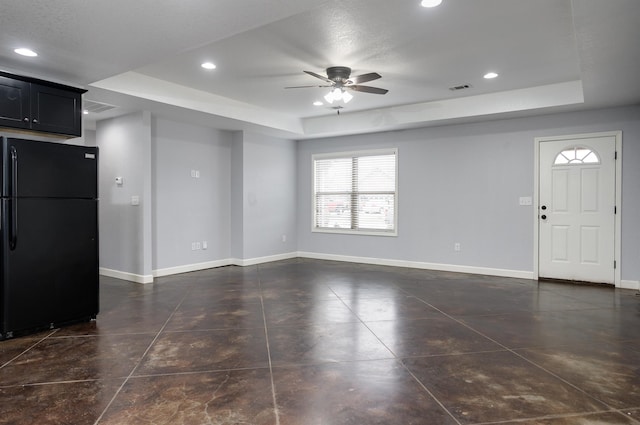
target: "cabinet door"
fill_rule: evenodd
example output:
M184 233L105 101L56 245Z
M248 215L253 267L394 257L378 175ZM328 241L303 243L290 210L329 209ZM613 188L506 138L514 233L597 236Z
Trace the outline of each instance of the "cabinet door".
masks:
M30 83L0 76L0 126L5 126L15 128L22 128L26 129L30 128L30 111L29 106L30 98L29 93L30 87Z
M32 130L69 135L81 136L81 94L52 87L49 87L36 84L31 84L31 104Z

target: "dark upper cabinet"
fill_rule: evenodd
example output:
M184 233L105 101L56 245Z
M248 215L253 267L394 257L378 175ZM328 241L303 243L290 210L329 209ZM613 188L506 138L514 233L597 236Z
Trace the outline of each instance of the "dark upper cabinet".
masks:
M0 77L0 125L15 128L29 129L31 125L30 112L30 83L1 76Z
M30 78L17 76L0 72L0 127L4 127L73 136L81 136L82 112L82 95L86 90Z
M81 93L69 91L57 88L33 84L31 86L31 107L32 129L38 131L61 134L66 134L80 136L81 132L82 112Z

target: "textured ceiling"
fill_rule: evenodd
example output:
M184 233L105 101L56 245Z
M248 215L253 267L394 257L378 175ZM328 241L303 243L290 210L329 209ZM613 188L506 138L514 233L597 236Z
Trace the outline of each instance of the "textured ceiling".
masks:
M89 88L84 98L117 106L93 120L132 110L143 109L230 129L254 128L278 131L295 138L365 132L477 119L484 116L538 113L640 103L640 85L635 84L635 71L640 65L640 51L635 44L640 37L640 3L636 0L444 0L442 5L432 9L420 8L418 0L344 0L340 1L266 0L193 0L178 3L167 0L106 1L36 0L25 2L0 0L0 68ZM353 67L353 74L379 72L383 78L365 84L390 90L385 96L354 92L354 99L342 109L339 119L329 105L313 106L328 90L317 88L284 90L285 86L323 84L301 71L306 70L323 74L326 67L338 65ZM25 44L41 53L36 59L17 57L11 50ZM207 60L217 63L217 70L206 72L198 65ZM481 78L489 70L501 75L492 81ZM470 89L452 92L449 87L469 83Z
M354 74L378 71L384 78L368 84L390 89L386 96L357 93L343 112L426 101L576 80L580 77L573 33L569 3L555 0L539 1L450 1L435 9L421 8L416 1L353 0L340 3L341 7L308 11L181 54L165 61L140 68L138 72L154 77L286 113L307 116L327 114L326 108L317 108L312 105L314 100L321 100L327 89L283 90L285 86L324 83L303 73L308 70L323 74L327 66L342 65L352 67ZM206 58L210 58L220 65L214 73L203 72L196 66ZM472 89L464 93L453 93L448 87L464 83L472 84ZM490 82L481 77L490 69L500 72L501 78ZM518 31L529 37L506 36ZM473 20L458 18L473 15Z

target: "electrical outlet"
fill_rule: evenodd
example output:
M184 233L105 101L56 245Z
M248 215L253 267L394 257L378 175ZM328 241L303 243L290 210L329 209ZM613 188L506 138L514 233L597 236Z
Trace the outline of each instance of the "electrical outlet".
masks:
M207 241L203 241L202 244L202 249L204 250L208 249L208 245Z
M455 243L454 244L454 251L458 252L461 251L461 244L457 242Z
M283 243L286 242L287 237L286 235L282 235L281 239Z

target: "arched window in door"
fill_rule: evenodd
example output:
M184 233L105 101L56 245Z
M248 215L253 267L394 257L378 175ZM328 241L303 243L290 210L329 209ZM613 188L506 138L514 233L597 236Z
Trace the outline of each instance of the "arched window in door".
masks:
M595 164L599 164L600 160L596 152L586 147L576 146L568 149L564 150L557 155L554 161L554 165L572 165Z

